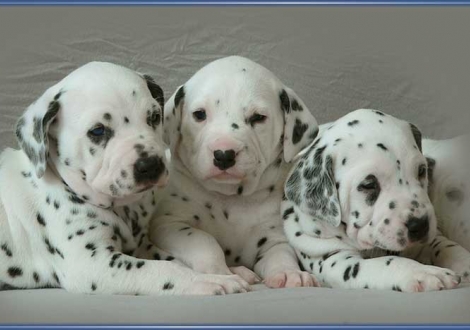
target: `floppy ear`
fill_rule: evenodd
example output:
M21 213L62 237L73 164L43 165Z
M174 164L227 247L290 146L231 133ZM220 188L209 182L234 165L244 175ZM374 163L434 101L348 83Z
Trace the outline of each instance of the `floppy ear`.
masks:
M164 107L164 93L162 89L155 81L152 77L146 74L141 74L141 75L145 80L147 84L147 86L153 98L154 98L163 110Z
M165 105L164 114L165 120L167 120L167 123L164 127L164 142L170 145L170 150L174 151L177 144L180 138L181 132L181 124L182 112L184 104L185 92L184 85L180 85L177 90L170 98Z
M36 175L39 179L44 175L47 164L49 144L48 130L50 125L56 117L61 107L59 99L62 93L60 90L54 97L50 88L35 102L27 108L16 124L16 134L18 142L21 148L25 153L35 168Z
M312 142L318 134L318 125L316 120L309 110L295 92L289 88L285 87L281 91L279 95L281 106L284 116L284 137L283 146L284 160L289 163L301 150Z
M290 173L285 185L285 192L287 199L293 202L303 212L312 216L316 220L324 221L336 227L341 223L341 209L334 175L333 162L333 157L326 151L327 147L326 145L319 146L322 139L318 139L298 161L296 165Z
M410 123L411 131L414 138L417 146L420 152L422 152L422 136L421 132L414 124Z

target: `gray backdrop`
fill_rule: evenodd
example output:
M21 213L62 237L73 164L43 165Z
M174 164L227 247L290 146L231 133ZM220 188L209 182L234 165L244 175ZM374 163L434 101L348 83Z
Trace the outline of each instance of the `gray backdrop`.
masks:
M336 7L205 7L0 7L0 147L15 145L12 130L15 121L24 108L47 88L78 66L92 60L112 61L153 75L168 95L207 62L228 55L237 54L247 56L269 68L301 96L320 122L330 121L351 110L361 107L377 108L411 121L420 126L426 135L445 138L466 130L469 121L470 85L470 7ZM247 294L222 297L118 297L69 294L61 290L0 291L0 323L171 323L375 323L470 323L470 285L456 290L416 294L368 290L337 290L322 288L275 290L263 290Z
M210 61L228 55L237 54L246 56L266 66L301 96L321 123L335 119L349 111L363 106L380 109L413 122L428 135L438 138L449 137L465 130L470 118L468 108L470 101L470 7L273 7L209 7L48 7L0 7L0 94L0 147L14 144L11 129L20 112L47 88L78 66L92 60L111 61L151 74L163 88L167 97L199 68Z

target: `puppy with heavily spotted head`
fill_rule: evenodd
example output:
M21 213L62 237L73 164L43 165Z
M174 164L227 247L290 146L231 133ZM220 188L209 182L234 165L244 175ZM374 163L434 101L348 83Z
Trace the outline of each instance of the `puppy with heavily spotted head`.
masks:
M165 146L162 140L163 124L163 92L151 77L108 63L93 62L80 67L48 90L26 110L17 123L16 134L22 150L6 149L0 157L0 282L17 288L60 287L76 292L123 294L213 294L246 290L249 286L239 277L209 276L197 273L172 261L173 257L150 243L147 237L148 221L156 205L154 194L156 187L166 185L168 164L164 156Z
M285 196L281 206L285 232L290 242L297 252L305 269L312 273L325 284L330 287L391 289L402 291L421 291L455 287L460 281L452 270L422 264L411 258L386 256L408 252L408 257L416 251L415 247L428 244L436 236L436 220L433 208L427 194L427 171L426 160L421 151L421 134L415 126L378 111L362 109L354 111L331 124L323 125L316 140L300 154L285 184Z
M293 156L314 139L318 131L316 121L300 98L269 71L265 68L245 58L233 56L215 61L202 68L182 86L176 92L165 105L166 137L171 146L172 159L171 180L157 211L151 235L153 240L193 269L205 273L225 274L238 273L251 283L262 278L269 287L314 286L314 280L310 274L300 271L294 251L288 244L282 229L279 208L282 197L282 186Z
M433 203L437 218L438 228L441 234L431 243L431 262L442 264L460 274L463 282L470 282L470 276L470 179L468 172L470 165L470 135L463 135L455 138L444 140L437 140L423 139L423 152L428 161L429 171L429 196Z

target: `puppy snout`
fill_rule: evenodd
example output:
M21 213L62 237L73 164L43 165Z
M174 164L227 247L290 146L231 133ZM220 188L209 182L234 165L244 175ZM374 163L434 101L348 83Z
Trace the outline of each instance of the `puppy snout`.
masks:
M227 150L216 150L213 152L214 158L213 162L215 166L221 170L225 170L235 165L236 162L235 157L236 159L236 154L235 150L231 149Z
M137 184L147 182L156 181L165 170L165 166L161 158L157 156L153 156L149 157L142 157L137 160L134 165L134 179Z
M407 227L408 231L408 236L411 242L412 241L418 241L426 237L429 231L429 218L427 214L419 218L412 216L409 217L408 220L405 225Z

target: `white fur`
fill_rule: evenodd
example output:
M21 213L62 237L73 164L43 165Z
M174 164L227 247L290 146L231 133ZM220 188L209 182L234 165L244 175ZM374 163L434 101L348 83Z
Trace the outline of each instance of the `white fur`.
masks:
M158 167L161 171L138 181L134 172L136 162L142 158L157 157L166 165L162 135L162 113L163 92L150 78L122 67L108 63L93 62L80 67L48 90L26 110L17 125L17 134L22 150L7 149L0 156L0 282L17 288L62 287L69 291L87 293L134 294L219 294L249 290L248 284L237 276L228 277L199 274L172 261L172 257L149 242L147 235L148 221L155 208L154 185L164 186L168 176L163 166ZM90 131L99 123L103 124L110 139L91 140Z
M285 86L267 69L245 58L234 56L215 61L202 68L178 90L165 105L166 132L164 136L171 146L172 157L171 180L157 211L151 234L152 239L190 267L204 273L226 274L237 273L252 283L262 278L271 287L314 285L314 279L308 274L299 270L295 254L284 236L279 211L283 182L289 167L288 162L317 135L317 123L305 105L293 91ZM214 151L233 149L236 153L236 162L234 166L224 170L216 167L214 163ZM263 123L251 124L249 118L256 114L267 116ZM198 122L193 113L197 111L205 111L207 118Z
M421 264L411 258L430 262L430 244L436 237L436 220L433 208L427 194L427 180L425 171L418 175L419 169L425 167L426 160L420 151L421 139L418 130L406 122L374 110L361 109L352 112L332 123L322 126L316 141L299 155L285 186L286 198L281 205L285 232L291 244L295 247L303 266L326 285L331 287L390 289L401 291L424 291L455 287L460 281L452 270ZM416 218L428 223L428 230L424 225L418 237L408 229L409 223ZM370 175L374 175L380 186L380 193L376 195L377 189L364 188Z
M432 168L432 179L430 177L429 194L435 209L439 230L452 241L437 241L433 244L435 257L447 267L454 270L462 276L462 280L466 282L470 281L470 181L468 173L470 167L470 135L463 135L452 139L444 140L433 140L427 139L423 140L423 153L430 161Z

